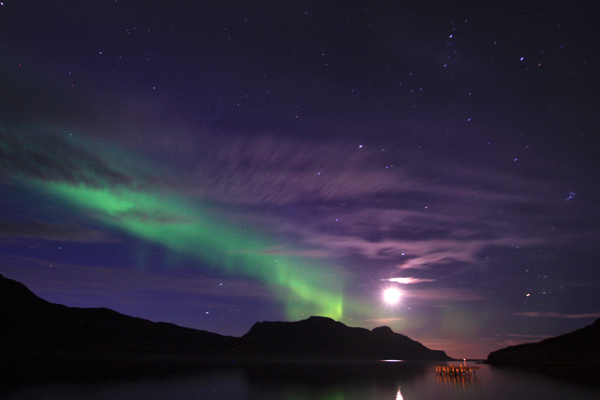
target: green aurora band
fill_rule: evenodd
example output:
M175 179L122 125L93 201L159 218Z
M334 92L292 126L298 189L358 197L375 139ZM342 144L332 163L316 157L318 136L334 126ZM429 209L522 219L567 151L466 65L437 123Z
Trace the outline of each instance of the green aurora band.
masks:
M126 165L124 159L131 163L131 156L114 154L116 150L106 151L106 147L92 148L90 144L60 134L12 132L2 129L0 133L0 171L12 180L45 195L49 195L75 207L91 218L145 240L159 244L170 250L221 266L228 272L240 274L257 279L269 285L276 295L286 303L287 318L296 319L302 315L320 315L340 320L349 307L356 312L365 308L344 300L344 273L333 266L307 259L279 254L275 251L279 243L257 232L215 218L196 201L185 199L173 189L164 189L165 181L159 186L148 177L156 177L155 173L141 163ZM161 187L160 193L155 187Z

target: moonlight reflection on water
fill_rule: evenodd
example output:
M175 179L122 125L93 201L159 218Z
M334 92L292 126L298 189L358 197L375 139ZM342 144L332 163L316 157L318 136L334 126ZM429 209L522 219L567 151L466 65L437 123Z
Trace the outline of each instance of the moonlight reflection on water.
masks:
M597 389L530 372L498 368L482 365L475 378L461 377L452 378L436 376L433 363L330 363L326 362L304 363L276 363L262 362L245 369L228 369L156 378L146 378L127 381L93 382L37 385L0 392L0 397L7 400L35 399L40 400L106 400L125 399L129 400L180 399L221 400L225 399L250 400L410 400L468 399L497 400L503 399L522 400L542 398L546 400L573 398L588 400L597 399Z

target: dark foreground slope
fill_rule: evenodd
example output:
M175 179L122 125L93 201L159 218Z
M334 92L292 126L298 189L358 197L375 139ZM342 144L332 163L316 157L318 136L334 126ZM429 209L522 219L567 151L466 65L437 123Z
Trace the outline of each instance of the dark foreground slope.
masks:
M227 337L210 332L180 327L173 324L152 322L144 319L127 316L105 308L73 308L47 302L35 295L20 283L0 276L0 354L10 354L27 356L104 355L126 355L130 356L153 355L172 356L176 355L221 357L227 355L227 350L235 338Z
M487 359L487 363L499 365L547 366L567 365L572 366L600 366L600 318L592 324L573 332L556 337L547 339L540 342L513 346L498 350L489 354Z

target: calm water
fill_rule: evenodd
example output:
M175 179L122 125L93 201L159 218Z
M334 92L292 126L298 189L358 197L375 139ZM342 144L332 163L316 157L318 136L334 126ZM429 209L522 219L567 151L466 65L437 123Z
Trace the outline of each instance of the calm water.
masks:
M72 399L83 400L87 399L104 400L204 399L319 400L388 400L501 399L505 400L534 399L552 400L557 399L600 399L600 388L581 385L535 373L505 369L484 365L467 364L480 367L475 378L453 379L437 377L433 364L423 363L362 363L351 364L313 363L309 364L267 364L255 365L247 369L226 369L157 378L143 378L127 381L57 384L47 384L17 388L0 392L0 399L68 400Z

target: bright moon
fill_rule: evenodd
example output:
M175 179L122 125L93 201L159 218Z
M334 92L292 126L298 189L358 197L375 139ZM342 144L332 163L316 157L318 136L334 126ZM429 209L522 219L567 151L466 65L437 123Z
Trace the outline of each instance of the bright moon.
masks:
M393 305L397 304L400 300L401 296L401 291L395 288L388 288L383 291L383 297L384 301L388 304Z

